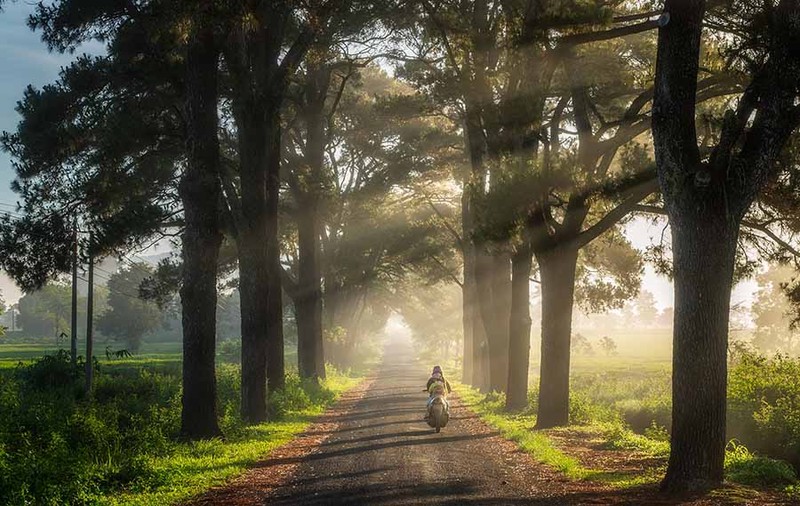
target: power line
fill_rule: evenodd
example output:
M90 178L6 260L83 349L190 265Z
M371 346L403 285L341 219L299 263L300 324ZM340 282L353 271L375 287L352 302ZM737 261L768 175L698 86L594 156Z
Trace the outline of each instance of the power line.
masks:
M107 289L109 292L129 298L138 301L142 301L141 297L135 296L130 294L116 289L112 289L107 286L102 285L95 282L93 286ZM88 283L88 279L82 276L78 276L79 279ZM99 278L103 281L108 281L107 279ZM100 276L95 275L96 278Z

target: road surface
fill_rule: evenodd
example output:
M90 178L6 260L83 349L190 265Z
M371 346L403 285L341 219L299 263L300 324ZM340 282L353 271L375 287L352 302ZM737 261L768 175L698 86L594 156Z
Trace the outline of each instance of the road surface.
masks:
M192 505L222 504L235 506L250 505L299 506L336 505L523 505L624 504L718 504L727 502L704 499L672 502L656 496L654 489L614 491L599 483L570 480L534 460L483 423L453 395L450 423L437 435L423 420L426 395L423 391L432 364L421 364L414 360L410 344L393 343L387 347L383 361L369 381L345 396L301 437L273 453L269 458L229 485L214 489L191 501Z

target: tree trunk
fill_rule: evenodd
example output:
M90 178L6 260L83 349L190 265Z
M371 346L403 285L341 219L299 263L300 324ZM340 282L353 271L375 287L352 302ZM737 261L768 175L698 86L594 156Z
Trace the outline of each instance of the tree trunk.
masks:
M241 324L242 340L241 361L242 365L241 374L242 403L241 408L242 418L252 424L267 420L266 401L267 392L266 363L268 327L267 306L267 267L265 261L265 235L252 232L249 237L242 234L239 240L239 253Z
M530 275L532 263L532 255L530 244L522 244L512 257L512 274L509 353L509 370L506 403L506 410L519 410L525 408L527 403L530 350L531 318L530 313Z
M492 296L493 330L488 339L490 360L490 388L494 391L503 392L507 391L507 383L509 371L509 329L511 309L511 263L509 254L501 253L492 257L493 270L492 275Z
M242 361L242 399L241 410L243 419L253 424L267 419L266 405L267 387L266 369L267 345L269 332L268 303L269 283L266 214L266 154L267 132L262 118L263 108L253 105L240 111L237 118L239 133L242 214L243 222L237 237L239 257L240 291L241 303Z
M472 222L469 192L465 183L461 198L462 232L461 244L463 263L462 306L463 352L462 382L475 386L474 379L474 336L475 330L474 326L476 309L475 284L475 251L470 239L472 232Z
M671 449L668 470L661 487L666 491L675 492L706 489L720 484L723 480L726 433L727 348L730 299L738 228L738 224L715 223L706 215L680 221L681 225L672 220L673 255L675 294L675 304L673 346L673 394ZM709 238L713 238L713 248L709 248Z
M485 327L479 311L474 306L472 313L473 319L472 325L473 331L473 378L471 384L482 392L486 393L490 391L489 373L489 360L488 345L485 332ZM472 300L477 300L477 295L475 292L475 286L473 286Z
M282 269L280 257L279 220L279 202L281 151L281 131L280 116L282 97L270 97L267 113L267 140L268 150L267 154L266 195L267 277L267 383L271 391L285 388L285 368L283 322L283 294L281 277Z
M462 382L468 384L474 384L474 329L473 325L475 317L473 313L475 311L474 304L474 274L471 273L471 266L468 266L467 257L467 253L465 252L464 272L462 290L462 324L463 338L462 355L463 359L462 366Z
M296 307L298 338L298 365L300 376L317 380L325 377L322 329L322 310L320 258L319 243L318 212L315 203L305 202L297 218L299 263L298 292L294 302Z
M569 388L571 325L574 299L574 292L578 249L561 248L552 249L536 255L541 277L542 305L542 331L539 397L538 401L537 428L547 428L566 425L569 419Z
M488 373L489 383L488 388L492 391L505 392L508 375L508 337L510 309L510 264L508 254L490 255L476 248L475 271L477 299L485 333L487 349L483 352L488 355Z
M183 273L181 291L183 342L183 379L181 425L181 436L190 439L211 438L221 434L217 421L217 401L215 367L215 354L218 256L222 238L220 230L218 201L220 203L217 95L217 80L218 52L211 27L201 27L189 45L186 64L187 113L188 143L187 164L179 189L184 210L185 224L182 240Z

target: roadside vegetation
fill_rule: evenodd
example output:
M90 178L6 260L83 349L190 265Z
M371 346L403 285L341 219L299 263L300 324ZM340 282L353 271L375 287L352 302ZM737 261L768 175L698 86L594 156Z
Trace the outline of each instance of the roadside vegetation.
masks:
M659 365L651 358L614 357L577 358L571 381L570 426L535 431L538 395L536 378L531 381L527 408L512 413L505 409L505 395L496 393L485 394L459 383L455 390L466 405L537 460L562 472L571 478L606 482L616 487L629 487L656 483L663 477L670 449L671 388L668 361ZM798 497L800 459L800 386L796 380L800 373L800 359L778 354L769 356L737 344L731 352L729 368L728 413L728 439L725 464L726 480L742 486L783 491L793 497Z
M89 399L83 394L83 364L72 365L67 352L60 351L30 363L0 369L0 486L0 504L169 504L200 492L238 474L302 431L314 416L319 414L344 391L358 383L359 377L328 368L327 377L319 386L292 373L287 376L286 388L269 398L270 421L248 427L239 418L240 389L238 364L222 363L217 368L219 418L224 437L194 442L180 441L181 375L180 360L164 361L142 359L99 364L93 396Z

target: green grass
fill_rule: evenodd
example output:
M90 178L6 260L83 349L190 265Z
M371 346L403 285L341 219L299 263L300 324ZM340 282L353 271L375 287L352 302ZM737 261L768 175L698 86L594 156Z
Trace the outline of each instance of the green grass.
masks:
M125 347L121 345L98 342L95 345L94 355L101 364L132 364L179 363L181 359L181 342L166 342L144 343L141 350L131 357L123 359L107 359L105 353L107 345L113 350L118 350ZM13 339L0 338L0 368L13 368L20 363L28 364L43 356L55 354L60 350L69 351L69 342L56 345L52 339L28 340L23 342ZM82 339L78 344L78 355L85 355L85 343Z
M124 349L124 345L115 343L107 344L103 342L96 342L94 355L100 365L111 369L131 367L144 367L151 368L161 371L179 371L182 358L182 342L147 342L143 343L140 351L127 358L115 359L108 359L105 354L106 346L114 350ZM61 350L69 351L69 342L58 345L51 339L41 339L20 341L16 339L0 338L0 370L14 368L20 364L27 365L46 355L52 355ZM284 353L288 371L296 368L297 355L296 346L287 346ZM78 355L85 355L85 343L82 339L78 344ZM224 357L218 357L217 363L225 363Z
M269 400L271 422L246 427L239 418L239 365L219 363L217 372L219 421L225 439L190 443L179 442L180 410L180 362L174 358L138 357L99 364L93 396L87 399L83 394L83 366L70 364L69 355L62 351L22 366L0 370L0 467L0 504L170 504L202 492L239 474L299 433L343 392L362 380L357 374L329 369L327 379L321 386L301 381L295 373L289 373L285 390L272 393Z
M465 385L457 385L457 391L479 416L542 463L562 472L569 478L600 481L618 488L633 487L657 482L663 477L670 448L668 430L671 420L671 379L669 357L653 355L575 356L571 373L570 426L563 429L534 431L538 383L538 366L533 365L528 408L521 414L505 413L502 395L484 395ZM747 448L738 442L729 444L726 454L726 479L745 494L755 493L747 487L778 489L800 499L800 487L795 470L785 459L797 465L795 456L799 450L800 391L795 380L800 361L779 357L743 356L730 366L729 415L729 434L746 440ZM644 472L621 472L608 465L610 469L592 469L570 454L571 445L635 454L647 461Z
M262 460L278 447L288 442L308 427L314 417L322 413L327 406L343 392L355 386L361 379L333 373L323 384L323 388L334 394L325 401L311 405L303 409L287 412L281 419L251 427L242 427L224 441L215 440L177 445L175 452L166 457L152 459L149 464L150 472L146 482L139 486L134 485L129 491L111 493L101 498L97 504L118 505L132 505L172 504L205 491L243 473L256 462Z
M733 439L726 448L725 468L726 476L730 481L744 485L757 486L764 486L780 488L786 488L789 493L798 485L797 474L789 464L783 461L768 458L754 454Z
M535 423L535 415L515 414L503 413L503 396L495 395L485 395L466 385L454 381L453 386L458 395L467 406L491 426L498 430L505 438L517 442L520 447L531 455L537 460L563 473L567 476L574 479L583 479L589 471L580 465L577 459L559 450L544 433L533 430Z
M491 426L498 430L505 438L515 442L536 460L562 473L570 479L600 481L619 488L635 487L660 480L660 470L656 469L645 473L626 473L609 470L587 468L578 459L557 446L552 437L566 430L580 434L587 442L594 441L609 449L624 450L652 456L665 456L668 452L668 443L637 434L617 422L600 422L589 425L542 431L535 430L536 416L532 412L510 413L504 411L504 400L502 395L492 394L486 395L466 385L455 383L454 388L465 404Z

